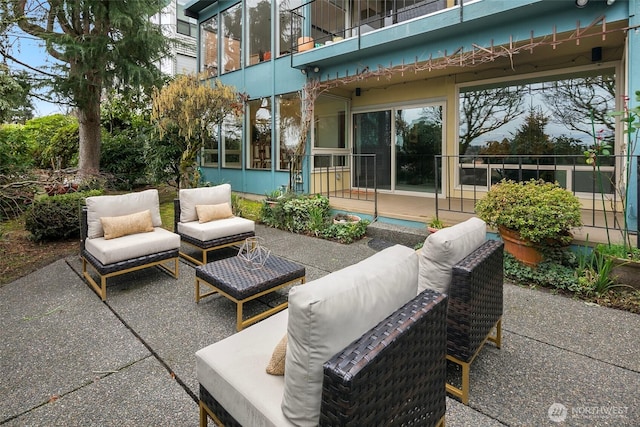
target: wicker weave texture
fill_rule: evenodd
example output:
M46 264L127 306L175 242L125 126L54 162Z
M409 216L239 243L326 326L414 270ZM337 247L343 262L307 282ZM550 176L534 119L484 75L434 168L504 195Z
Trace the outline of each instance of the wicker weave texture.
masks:
M211 411L225 427L242 427L242 425L235 420L217 400L210 394L204 386L200 385L199 387L200 391L200 400L206 404L206 405Z
M202 279L235 298L241 300L252 296L256 294L273 288L279 285L305 276L305 267L296 263L277 256L272 255L267 258L264 267L253 269L243 260L238 257L232 257L209 263L205 265L196 267L196 277Z
M324 365L323 391L321 408L320 425L368 426L373 425L406 425L425 426L436 425L445 414L446 408L445 392L446 370L446 296L430 290L426 290L347 347ZM239 426L238 422L200 384L200 398L225 426Z
M447 354L465 362L469 362L503 314L503 241L491 240L486 242L471 254L453 267L453 274L449 297L449 305L447 319Z
M368 426L379 425L416 425L425 426L436 425L444 415L446 410L444 386L446 379L446 296L430 290L426 290L324 364L323 394L321 408L320 425Z

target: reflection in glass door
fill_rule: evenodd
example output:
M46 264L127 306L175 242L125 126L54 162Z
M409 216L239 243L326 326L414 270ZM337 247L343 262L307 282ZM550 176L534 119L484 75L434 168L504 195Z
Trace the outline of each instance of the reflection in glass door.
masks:
M428 192L433 193L435 188L436 169L434 156L442 154L442 105L400 109L395 110L395 181L394 190ZM438 182L440 187L441 178Z
M401 108L353 114L353 144L354 154L375 154L375 176L377 189L394 191L435 193L436 174L442 173L435 165L435 155L442 155L443 135L443 105L428 105L419 107ZM364 157L354 156L352 186L362 188L374 188L373 175L374 162L373 157ZM442 176L438 175L438 193L441 189Z
M354 154L375 154L375 175L374 172L374 156L354 156L354 162L352 175L352 186L360 188L374 188L374 174L378 189L391 190L391 110L370 112L353 114Z

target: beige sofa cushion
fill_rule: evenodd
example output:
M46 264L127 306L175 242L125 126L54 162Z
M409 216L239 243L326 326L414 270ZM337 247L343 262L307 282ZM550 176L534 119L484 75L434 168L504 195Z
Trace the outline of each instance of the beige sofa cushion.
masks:
M418 282L418 293L428 288L443 293L448 293L452 277L452 267L480 246L486 240L486 223L479 218L473 217L468 220L453 226L444 228L428 236L420 252L420 270Z
M231 188L230 184L222 184L214 187L205 187L189 189L182 189L179 191L180 209L180 222L198 221L196 205L208 205L226 203L231 203Z
M284 310L254 325L196 352L196 373L198 381L241 425L255 427L272 426L285 427L294 425L285 418L280 407L284 385L284 376L267 375L265 368L277 343L281 340L286 331L289 310Z
M102 237L104 233L100 218L105 217L113 217L132 214L146 210L150 211L154 227L162 227L162 222L159 207L159 198L157 189L151 189L144 191L119 195L95 196L86 198L87 216L87 238L93 238Z
M203 223L216 220L228 218L232 217L233 215L231 207L229 203L220 203L222 204L202 205L196 205L196 210L199 223Z
M282 411L296 425L308 426L317 425L319 420L323 371L322 365L334 355L411 299L415 297L417 290L418 256L415 250L396 244L358 263L301 286L294 286L289 293L288 344L285 365L285 377Z
M114 217L101 217L100 219L104 232L104 237L106 240L132 234L150 232L154 230L150 210L145 210L145 211L132 214Z
M85 249L104 265L139 257L168 250L177 249L180 247L180 236L161 227L156 227L153 232L123 236L115 239L108 240L103 237L94 238L85 240Z
M255 225L254 221L239 217L233 217L204 223L200 223L196 220L185 223L178 223L178 232L202 241L207 241L219 238L230 236L237 234L255 231Z

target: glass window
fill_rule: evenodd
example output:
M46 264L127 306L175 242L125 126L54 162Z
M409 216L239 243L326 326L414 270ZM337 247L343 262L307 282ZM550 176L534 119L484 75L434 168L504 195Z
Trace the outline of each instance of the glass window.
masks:
M302 36L301 27L297 20L293 21L290 11L302 5L302 0L278 0L279 30L275 33L279 34L279 55L285 55L290 53L293 46L297 44L298 37Z
M249 18L248 35L249 44L248 55L248 64L251 65L271 59L271 0L247 0L247 9Z
M240 3L222 12L221 17L221 30L223 47L221 45L221 62L223 66L222 73L238 70L242 67L241 59L242 39L242 12L241 3Z
M505 155L509 154L524 155L556 154L567 155L583 155L584 150L594 144L594 138L606 139L613 147L614 119L606 114L615 110L615 77L612 70L606 72L598 71L572 74L571 78L549 78L543 80L505 83L482 87L472 87L461 89L459 98L460 110L459 154L472 156L482 154ZM528 160L533 161L532 155Z
M249 167L255 169L271 169L272 160L271 145L271 127L272 119L271 98L262 98L260 99L252 100L248 102L248 122L249 158Z
M213 131L209 135L205 141L202 151L201 160L201 165L209 167L217 167L219 162L218 158L219 144L219 126L215 126Z
M200 58L201 62L200 65L201 71L206 73L212 77L218 76L218 30L217 15L201 23L200 34L201 47Z
M222 138L224 143L223 162L223 167L230 168L242 168L241 158L242 160L242 127L243 119L242 117L231 114L224 119L222 126Z
M176 3L177 29L178 33L192 37L196 37L197 21L194 19L186 16L184 12L185 4L188 2L185 0L177 0Z
M279 103L278 126L279 152L279 169L284 170L288 170L290 157L294 154L300 140L301 134L301 104L299 96L296 92L295 94L289 94L278 96Z
M460 182L464 184L487 182L487 174L493 184L503 178L519 179L540 178L549 181L557 180L572 191L581 192L593 187L590 179L585 179L594 171L585 163L584 152L596 143L615 147L615 120L607 113L615 110L615 75L613 69L573 72L570 76L549 76L539 78L463 88L459 95L460 118L459 141L460 167L466 172L466 178L461 175ZM603 173L608 173L615 163L614 155L601 159L600 166L604 166ZM482 174L483 167L486 175L483 179L469 177L474 174ZM567 173L577 167L577 172Z

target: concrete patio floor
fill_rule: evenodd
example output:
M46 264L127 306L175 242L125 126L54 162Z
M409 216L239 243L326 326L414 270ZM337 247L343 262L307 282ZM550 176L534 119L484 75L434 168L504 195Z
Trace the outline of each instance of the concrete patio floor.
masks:
M0 312L3 333L0 342L0 424L10 426L194 426L198 424L197 391L194 352L235 332L235 305L222 297L209 297L198 304L194 303L194 266L181 261L178 281L156 269L147 269L110 280L105 304L80 277L81 261L75 256L54 263L30 275L0 287ZM605 308L545 292L506 284L502 350L487 344L472 366L469 407L447 397L447 426L640 426L640 315ZM306 266L307 282L375 254L376 241L366 238L348 246L259 226L256 233L273 253ZM248 314L276 301L262 301L247 306Z

